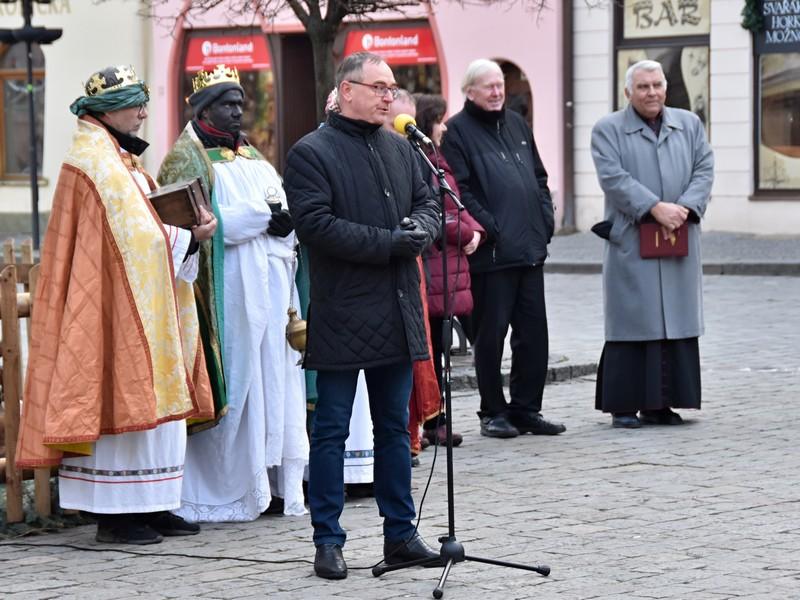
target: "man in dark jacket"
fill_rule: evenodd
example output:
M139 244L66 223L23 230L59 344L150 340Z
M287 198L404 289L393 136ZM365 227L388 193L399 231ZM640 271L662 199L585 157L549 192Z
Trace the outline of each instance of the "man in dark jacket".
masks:
M505 108L504 78L500 67L492 61L480 58L469 65L461 89L467 98L463 110L448 120L442 150L456 178L464 205L486 230L487 240L470 258L472 280L475 366L481 400L481 433L486 436L506 438L525 433L555 435L565 431L565 426L544 420L540 413L548 359L548 336L544 294L543 265L554 228L554 213L545 171L529 128L521 116ZM505 338L510 324L512 359L509 404L505 399L502 386L501 363Z
M315 571L320 578L342 579L348 574L341 550L347 536L338 523L343 507L343 454L359 371L364 369L373 421L375 457L374 472L376 501L384 518L384 558L388 564L440 556L419 537L414 526L415 510L410 490L411 462L407 425L413 361L428 358L416 259L436 234L436 207L407 142L382 128L397 90L393 72L378 55L359 53L345 58L336 74L340 113L330 112L326 125L301 139L289 152L284 182L299 241L308 247L310 259L310 299L305 367L317 370L318 400L315 411L309 463L309 501L316 548Z

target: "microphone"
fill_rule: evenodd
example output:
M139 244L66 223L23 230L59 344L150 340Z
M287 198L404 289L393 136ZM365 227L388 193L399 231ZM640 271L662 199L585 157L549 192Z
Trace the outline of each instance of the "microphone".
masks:
M431 146L433 145L431 139L416 127L416 120L410 115L401 113L396 116L393 123L394 129L399 133L407 136L411 140Z

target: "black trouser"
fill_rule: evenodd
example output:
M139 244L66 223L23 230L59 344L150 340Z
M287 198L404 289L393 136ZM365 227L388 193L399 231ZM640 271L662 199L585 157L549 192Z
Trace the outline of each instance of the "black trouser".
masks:
M472 314L475 339L473 346L477 379L481 402L479 415L492 417L506 413L528 414L540 411L548 364L548 335L542 266L510 268L491 272L471 274L474 309ZM505 338L510 324L512 329L511 346L510 402L506 404L503 388L501 366Z

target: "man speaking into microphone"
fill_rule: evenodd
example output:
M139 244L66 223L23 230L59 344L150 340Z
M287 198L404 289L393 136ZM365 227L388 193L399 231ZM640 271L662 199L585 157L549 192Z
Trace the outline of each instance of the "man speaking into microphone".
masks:
M316 549L314 568L319 577L338 580L348 576L342 550L347 535L339 523L344 498L343 469L344 449L359 371L364 369L373 423L375 456L374 483L376 501L384 520L384 558L388 564L440 556L419 537L414 526L415 510L411 493L411 461L407 425L413 361L428 358L419 287L420 279L416 259L431 242L437 230L437 209L407 141L383 129L398 91L392 71L381 57L366 52L349 55L337 69L336 82L341 113L330 112L326 124L297 142L288 155L283 182L299 240L309 248L310 298L305 368L317 370L318 399L312 428L309 464L309 502Z

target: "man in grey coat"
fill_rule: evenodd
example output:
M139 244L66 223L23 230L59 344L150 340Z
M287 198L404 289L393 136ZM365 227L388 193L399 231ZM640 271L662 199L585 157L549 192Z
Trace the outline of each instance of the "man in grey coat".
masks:
M699 221L705 211L713 183L713 155L700 119L689 111L665 106L667 83L660 63L647 60L632 65L627 71L625 95L629 101L628 106L599 120L592 131L591 148L599 182L605 194L605 219L610 228L604 254L603 279L606 341L599 365L596 392L596 409L612 413L613 427L634 428L647 424L680 425L683 419L671 408L700 408L701 394L698 338L703 332L701 247ZM689 248L686 257L641 258L639 224L649 220L658 223L665 240L684 224Z

